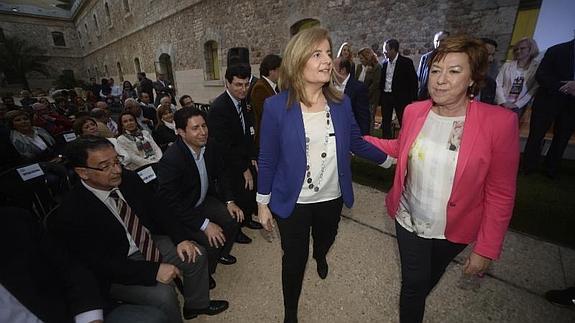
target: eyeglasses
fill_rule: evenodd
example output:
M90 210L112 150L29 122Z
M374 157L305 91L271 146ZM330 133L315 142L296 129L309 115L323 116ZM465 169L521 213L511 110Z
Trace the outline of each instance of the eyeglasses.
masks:
M93 167L85 165L80 167L98 171L105 172L110 172L117 166L121 166L124 160L124 156L118 155L114 160L112 163L103 165L102 167Z

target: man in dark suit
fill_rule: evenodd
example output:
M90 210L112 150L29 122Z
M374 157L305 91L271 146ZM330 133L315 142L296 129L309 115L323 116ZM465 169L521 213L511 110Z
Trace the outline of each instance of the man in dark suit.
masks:
M530 123L530 130L524 154L524 169L526 173L532 172L535 168L541 153L540 149L545 135L552 123L554 127L554 134L550 148L546 156L546 171L548 176L554 178L557 174L563 154L575 129L575 47L575 38L573 40L550 47L546 52L537 70L535 77L539 84L539 88L534 99Z
M400 127L405 106L416 100L418 86L417 77L412 60L399 54L399 42L394 39L389 39L384 44L383 49L386 60L383 64L380 84L381 88L380 104L382 108L382 134L384 138L392 138L392 127L391 123L394 109L397 116Z
M418 94L418 100L425 100L429 98L427 87L427 83L429 74L429 63L432 56L434 50L432 50L427 53L421 56L418 69L417 68L418 81L419 85ZM441 41L445 38L449 36L449 32L445 31L438 31L434 36L433 43L434 49L438 47Z
M256 147L259 147L259 139L260 125L263 114L263 107L265 99L278 93L279 91L277 84L279 77L279 68L281 64L281 57L275 54L271 54L264 57L260 65L260 79L258 79L252 89L251 93L250 102L254 117L255 137L255 143Z
M171 322L182 322L177 296L170 283L178 276L183 276L184 318L191 319L200 314L215 315L228 308L227 301L209 301L209 279L207 261L201 248L188 240L180 223L175 216L170 216L171 210L153 195L136 173L122 170L119 158L112 144L105 138L85 136L68 144L67 159L81 180L65 199L57 212L48 223L50 230L77 259L93 272L101 283L103 292L112 298L126 303L155 306L164 312Z
M127 304L112 306L102 299L98 284L92 273L71 259L44 231L37 218L25 210L12 207L1 207L0 212L0 250L5 261L0 268L0 299L3 299L0 314L0 322L24 322L36 318L46 323L75 322L101 322L105 315L106 322L134 322L167 323L167 317L159 310L153 307Z
M353 112L356 122L360 129L361 135L370 135L370 121L369 98L368 89L362 82L350 77L351 64L349 60L340 58L336 58L333 63L337 81L340 84L336 87L350 98Z
M173 85L170 81L166 79L165 74L158 74L157 77L157 81L153 83L153 87L156 93L156 97L155 104L156 108L160 103L160 98L163 96L161 95L166 93L171 95L172 100L172 104L176 104L175 99L175 89Z
M237 206L224 170L221 158L212 145L208 145L208 131L205 112L193 107L186 107L175 112L174 119L179 137L167 150L158 164L158 185L159 195L168 202L170 208L174 210L192 238L207 249L210 276L214 273L218 262L225 264L233 264L237 259L230 254L236 236L239 230L239 223L243 218L243 211ZM210 277L211 284L215 287L215 281Z
M208 125L210 129L211 136L223 155L224 165L230 177L231 187L237 203L244 213L244 220L242 225L254 229L262 229L261 225L251 218L256 209L255 194L255 178L257 167L257 155L255 149L253 137L256 133L252 123L252 112L247 110L246 101L245 101L249 85L250 71L244 64L236 64L228 67L225 74L226 82L226 91L216 98L211 105L208 117ZM240 230L235 241L252 240Z
M140 98L142 93L147 93L149 97L150 102L154 102L154 98L153 91L154 88L152 80L146 77L146 76L145 72L140 72L136 74L139 82L137 90L138 90L138 95Z

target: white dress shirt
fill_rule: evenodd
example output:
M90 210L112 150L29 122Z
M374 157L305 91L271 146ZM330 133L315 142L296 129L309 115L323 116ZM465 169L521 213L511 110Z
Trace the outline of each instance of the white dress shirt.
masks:
M398 53L394 59L390 61L388 59L387 63L385 83L384 92L391 93L392 91L392 84L396 63L399 56L399 54Z

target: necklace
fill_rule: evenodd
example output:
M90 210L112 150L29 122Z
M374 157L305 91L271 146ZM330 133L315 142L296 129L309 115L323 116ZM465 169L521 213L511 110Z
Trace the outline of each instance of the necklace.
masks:
M305 140L306 158L307 162L306 169L306 181L307 187L317 193L320 189L321 185L326 166L327 148L329 140L330 124L330 108L326 103L325 108L325 112L326 122L325 133L321 155L321 166L319 175L315 182L312 176L310 164L310 137L306 134Z

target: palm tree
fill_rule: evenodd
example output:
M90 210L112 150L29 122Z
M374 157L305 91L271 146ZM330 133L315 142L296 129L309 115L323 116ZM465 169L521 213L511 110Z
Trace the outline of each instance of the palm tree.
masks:
M15 37L6 37L2 43L0 43L0 71L4 72L6 76L11 76L22 83L24 88L29 90L30 89L26 74L32 72L38 72L45 76L49 76L50 74L46 63L50 58L46 55L46 51L37 46L29 44L26 40Z

